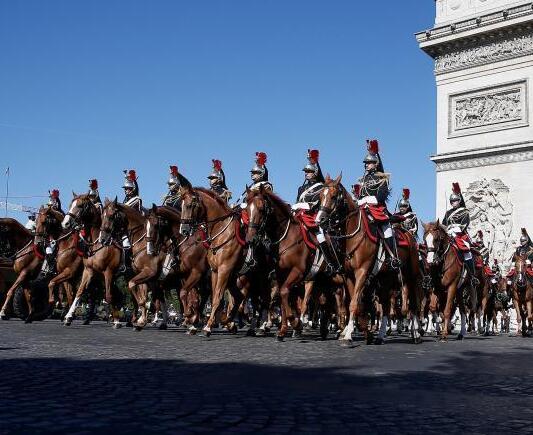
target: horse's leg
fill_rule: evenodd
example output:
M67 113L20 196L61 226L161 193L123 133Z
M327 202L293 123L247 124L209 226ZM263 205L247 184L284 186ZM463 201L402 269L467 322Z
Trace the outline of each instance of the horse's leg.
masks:
M517 329L516 336L520 335L522 327L522 321L520 305L518 295L518 291L515 291L515 294L513 298L513 303L515 307L516 317Z
M443 314L444 318L444 323L443 327L442 336L441 334L443 340L447 340L449 329L450 331L450 323L452 312L453 307L454 309L454 301L457 289L455 281L449 286L447 296L446 303Z
M94 272L92 268L85 267L82 276L81 280L74 299L65 317L64 322L65 325L68 326L71 324L75 310L78 304L81 297L85 291L93 276Z
M366 280L368 273L368 268L359 267L355 272L354 280L352 278L353 285L351 293L351 299L349 307L350 317L345 329L338 339L348 343L352 342L352 335L355 329L354 324L360 313L360 309L362 294L366 284Z
M118 307L113 297L113 280L114 270L109 267L103 271L104 278L105 294L106 302L111 306L113 321L113 328L116 329L120 328L121 326Z
M467 322L467 318L466 307L460 303L459 312L460 310L461 328L459 335L458 333L457 339L459 340L463 340L467 333L467 326L466 328Z
M310 318L307 314L308 307L309 301L311 297L314 286L314 281L308 281L304 283L304 295L301 306L301 311L300 320L304 323L308 323L305 321L305 317Z
M148 286L147 284L142 284L133 289L132 294L136 294L136 299L139 311L140 311L140 315L133 327L138 331L142 330L146 326L148 314L147 312Z
M7 320L8 318L6 314L6 311L12 299L14 292L29 276L28 269L24 268L19 274L12 286L8 289L4 303L0 312L0 316L3 320Z
M278 331L277 337L278 341L282 341L287 333L288 328L287 323L290 322L292 323L296 320L296 324L299 320L294 318L290 304L289 300L290 290L294 284L303 278L303 274L300 270L296 268L292 268L290 272L284 282L280 288L281 306L281 312L282 316L280 329ZM297 325L293 325L294 328Z
M219 280L218 277L220 271L211 271L211 282L212 286L211 305L211 312L209 318L206 323L203 329L204 332L208 337L211 333L212 327L215 322L217 312L219 308L223 293L225 289L223 288L219 288L218 285Z

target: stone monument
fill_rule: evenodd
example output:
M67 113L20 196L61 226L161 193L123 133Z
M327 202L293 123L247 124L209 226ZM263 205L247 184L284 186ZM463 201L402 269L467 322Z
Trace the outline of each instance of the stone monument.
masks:
M530 122L533 104L533 2L510 0L436 0L436 18L434 28L415 34L420 48L434 59L437 90L437 153L430 158L436 165L436 215L442 217L446 211L452 182L460 183L472 216L471 235L480 228L484 233L491 257L507 264L518 241L521 227L526 227L533 235L533 126Z

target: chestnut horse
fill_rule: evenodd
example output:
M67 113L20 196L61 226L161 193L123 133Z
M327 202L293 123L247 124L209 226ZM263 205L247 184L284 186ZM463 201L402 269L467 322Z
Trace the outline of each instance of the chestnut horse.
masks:
M238 309L242 296L236 287L237 273L242 264L242 254L243 248L238 239L236 233L239 229L239 213L229 208L225 201L209 190L198 187L182 186L180 190L182 205L180 233L186 237L194 233L199 226L205 229L206 238L205 243L209 245L207 260L211 269L212 299L211 313L203 331L206 336L210 336L218 312L221 307L222 298L226 289L230 291L232 298L236 300L231 304L233 308L227 318L232 319Z
M479 282L477 288L472 288L469 277L462 278L463 266L460 255L445 227L438 221L424 224L424 239L428 251L427 260L436 292L446 294L446 301L444 309L444 324L441 336L442 340L447 340L448 334L451 328L450 321L456 307L459 307L461 319L461 330L457 337L460 341L466 336L467 311L476 312L478 305L477 301L479 292L485 288L485 275L482 268L476 270L476 277Z
M281 342L287 334L289 322L295 331L300 331L303 325L301 319L295 316L291 307L289 298L291 290L298 284L303 281L312 263L315 252L304 241L300 224L293 216L290 206L276 195L267 190L259 189L259 191L247 191L247 211L249 218L249 223L246 238L248 244L254 243L255 239L266 236L271 242L272 256L277 259L275 263L277 277L281 300L281 325L278 331L277 338ZM335 293L339 319L345 319L344 299ZM312 287L306 286L306 295L303 302L302 315L305 313L307 300L309 299L309 291ZM320 312L324 312L325 298L321 298L322 302ZM335 282L335 286L342 285L342 278L339 282ZM326 317L322 315L321 321L326 322Z
M172 207L164 206L158 206L154 204L148 212L146 226L147 254L154 256L162 252L164 256L176 254L180 262L173 267L173 272L177 273L177 278L180 282L179 295L184 317L184 325L189 327L189 333L193 335L196 331L196 326L200 319L200 303L199 294L201 290L199 285L203 277L205 277L209 268L207 260L207 250L202 242L200 232L196 232L189 237L185 238L180 234L181 212ZM176 278L161 270L161 278L172 281ZM208 296L202 291L202 303L206 302Z
M9 245L9 251L14 251L13 253L7 252L4 254L12 254L7 258L12 264L14 272L18 275L15 281L6 293L6 297L0 313L1 320L9 320L8 308L16 289L20 286L25 287L25 296L28 301L31 298L27 287L31 278L39 271L42 264L43 256L38 250L39 248L33 243L33 235L24 226L14 219L8 218L2 218L0 221L0 226L6 229L3 243L7 248Z
M411 333L413 341L418 344L421 340L420 327L421 304L423 297L421 283L422 277L420 271L418 256L418 246L413 236L406 232L407 246L398 245L398 255L402 265L400 272L390 270L381 263L378 257L380 249L380 241L372 240L365 228L366 211L356 203L341 183L342 174L334 180L326 176L325 186L321 194L320 209L317 216L317 221L324 222L334 218L343 222L344 228L345 252L343 256L346 280L350 294L350 319L340 337L344 344L351 343L355 320L364 328L368 343L371 337L366 329L367 319L366 313L371 309L372 298L366 292L371 285L376 287L379 301L384 309L377 340L378 344L382 343L385 336L395 288L400 288L402 295L402 315L405 317L409 315L411 320ZM345 216L338 215L340 209L344 209Z
M508 275L512 282L513 302L516 313L517 329L517 336L520 330L523 337L529 336L528 327L527 323L533 322L533 289L532 276L528 276L528 266L526 257L515 254L513 257L514 267L514 272Z
M64 229L84 228L88 251L83 260L83 273L74 299L64 320L65 327L71 325L74 314L81 297L88 287L95 275L103 275L104 279L106 302L112 305L114 329L122 326L119 319L119 307L121 296L113 281L115 273L120 266L121 248L117 242L105 247L100 241L100 230L102 219L99 209L94 205L87 194L79 195L74 194L69 210L62 223Z

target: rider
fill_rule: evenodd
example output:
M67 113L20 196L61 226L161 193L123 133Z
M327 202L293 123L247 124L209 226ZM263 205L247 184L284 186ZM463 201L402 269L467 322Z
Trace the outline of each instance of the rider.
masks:
M55 269L56 251L56 247L57 241L50 237L49 239L45 241L45 258L42 265L41 270L36 280L44 279L54 273ZM49 200L47 206L59 212L64 215L61 205L61 201L59 195L59 190L55 189L49 191Z
M123 204L136 209L140 212L143 212L142 204L142 200L139 194L139 187L138 185L136 171L132 169L123 171L125 176L123 187L125 194ZM122 240L123 254L121 258L121 264L119 272L124 273L131 271L132 266L131 243L127 234L123 234Z
M531 257L533 257L533 243L530 238L526 229L522 227L522 234L520 238L520 246L517 247L515 251L515 255L527 258L531 260Z
M473 256L471 250L471 241L467 232L470 222L470 216L468 211L460 188L459 183L453 182L452 187L453 191L449 199L452 208L447 211L442 222L447 228L448 234L453 238L458 249L462 252L465 265L471 277L472 286L476 287L479 283L475 275L475 268Z
M397 253L393 230L389 219L390 215L386 206L386 202L390 194L389 185L390 174L384 172L383 164L379 152L378 140L367 140L367 145L368 153L363 161L365 168L365 175L360 179L361 189L359 205L365 205L369 213L369 218L378 224L381 230L387 248L386 250L391 268L399 268L400 264Z
M484 241L483 234L482 230L478 230L474 238L474 245L477 249L482 257L484 265L488 265L489 259L489 251L487 247L485 246Z
M167 206L175 208L181 211L181 202L180 187L185 186L190 186L191 184L183 175L179 173L177 166L171 164L170 169L170 176L167 182L169 190L167 194L163 200L163 206Z
M410 196L410 189L404 187L402 197L398 204L399 212L394 215L400 217L401 221L400 225L403 230L410 233L417 239L418 237L418 222L417 215L413 212L412 207L409 200Z
M32 234L35 234L36 228L36 213L34 212L30 212L28 215L28 220L25 225L25 228L29 230Z
M101 199L99 195L98 187L98 183L97 179L92 179L90 180L89 181L89 189L87 194L91 202L93 203L100 213L102 213L103 209L103 207Z
M55 189L49 191L49 200L47 204L47 205L55 210L61 212L59 213L65 214L61 206L61 201L59 195L59 190Z
M307 158L308 162L303 169L305 176L304 183L299 187L296 202L292 207L293 211L302 216L305 220L311 220L314 224L307 227L315 233L319 246L319 248L327 264L328 274L339 272L340 266L333 253L323 228L315 219L320 205L320 194L324 187L325 180L319 164L319 150L308 150ZM313 276L319 271L319 264L316 260L316 256L309 275ZM305 219L305 216L312 218L310 219Z
M220 197L227 203L232 198L232 194L227 187L224 172L222 168L222 163L220 160L212 159L213 166L213 170L211 174L207 177L210 183L210 189L214 192Z

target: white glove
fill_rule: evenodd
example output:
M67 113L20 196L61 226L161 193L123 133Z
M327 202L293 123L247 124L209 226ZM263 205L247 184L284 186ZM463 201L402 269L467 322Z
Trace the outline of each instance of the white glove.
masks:
M362 205L367 204L377 205L378 204L377 199L375 196L366 196L358 200L358 205Z
M239 207L244 210L247 208L247 203L243 203L239 204Z
M308 203L296 203L292 205L291 208L293 211L300 210L309 210L310 208Z

